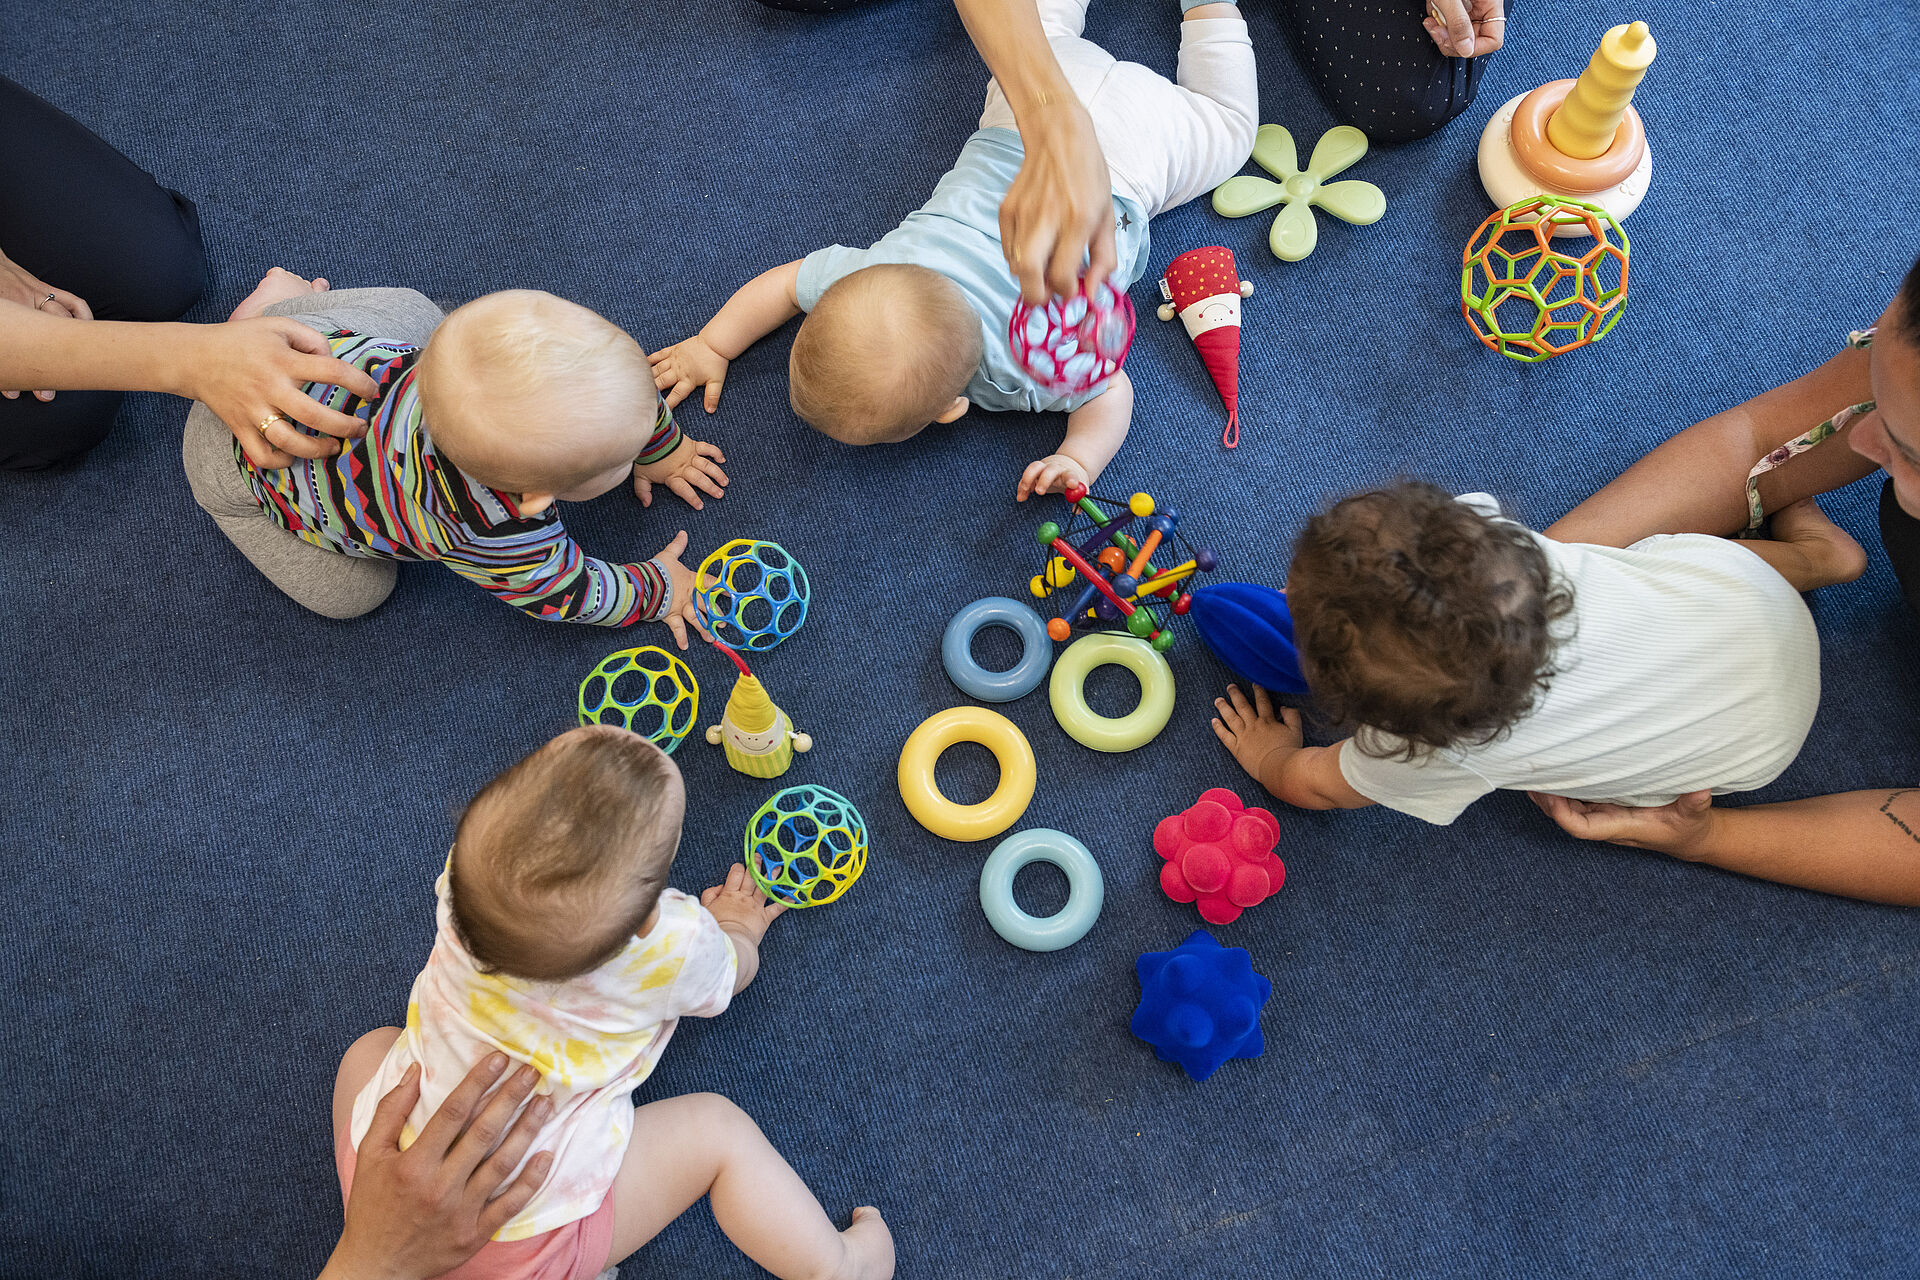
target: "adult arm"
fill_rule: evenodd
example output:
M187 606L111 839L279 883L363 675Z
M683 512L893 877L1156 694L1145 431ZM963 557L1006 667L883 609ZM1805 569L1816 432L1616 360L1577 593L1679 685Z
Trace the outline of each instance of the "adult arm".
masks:
M1118 263L1113 222L1111 179L1090 116L1066 78L1042 28L1035 0L954 0L972 41L1010 104L1024 145L1023 164L1001 205L1000 226L1003 251L1028 303L1042 303L1050 293L1071 297L1084 259L1086 288L1095 290Z
M1867 351L1848 348L1803 376L1695 424L1662 443L1609 484L1543 532L1558 541L1624 546L1658 533L1697 532L1724 536L1745 527L1748 517L1744 481L1759 459L1848 405L1871 400ZM1768 512L1854 481L1876 469L1848 446L1852 426L1761 479L1760 492Z
M512 1182L507 1181L547 1117L551 1104L539 1098L516 1121L513 1114L537 1083L537 1072L522 1067L481 1105L482 1097L507 1065L505 1055L495 1054L475 1066L447 1097L410 1147L399 1149L403 1124L419 1097L419 1069L416 1064L380 1102L360 1147L341 1238L320 1275L320 1280L427 1280L463 1263L532 1198L552 1167L552 1153L538 1153Z
M1623 844L1811 890L1896 905L1920 906L1920 788L1840 793L1781 803L1716 809L1708 792L1693 792L1664 807L1635 809L1533 794L1534 802L1567 832L1580 838Z
M303 389L311 381L338 385L365 399L379 394L372 377L333 357L324 337L299 322L283 317L262 317L211 325L82 320L0 300L0 389L162 391L205 402L235 434L249 457L263 467L285 466L298 456L326 456L338 451L337 442L282 428L275 433L281 449L267 443L255 424L276 413L332 436L354 438L365 434L364 422L315 402Z

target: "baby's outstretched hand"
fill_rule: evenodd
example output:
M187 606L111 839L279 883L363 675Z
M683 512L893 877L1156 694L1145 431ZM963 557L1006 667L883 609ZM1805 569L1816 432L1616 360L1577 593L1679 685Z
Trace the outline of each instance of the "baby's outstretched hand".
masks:
M717 409L730 361L718 354L699 334L688 339L649 355L657 390L664 393L669 408L677 407L696 387L705 386L704 409L711 414Z
M766 898L742 864L736 862L731 866L725 883L705 890L701 895L701 903L724 926L731 924L742 930L755 945L760 942L771 922L788 909L785 905L773 902Z
M653 485L663 483L696 510L703 510L703 502L695 491L696 487L714 498L723 497L728 478L720 466L725 460L723 452L715 445L683 435L680 444L665 458L652 464L636 465L634 472L634 490L644 506L651 506Z
M1299 750L1304 742L1299 711L1290 707L1280 707L1277 713L1266 690L1255 685L1253 703L1249 702L1237 685L1229 684L1228 697L1215 699L1216 716L1211 723L1216 735L1255 781L1260 781L1269 756Z
M1064 454L1057 453L1029 464L1022 476L1016 492L1016 501L1025 501L1029 496L1063 491L1071 485L1087 486L1089 482L1085 468L1076 459Z
M670 601L667 611L660 619L671 631L679 648L685 651L689 643L686 628L690 625L704 637L712 639L700 616L696 592L696 573L681 564L680 559L687 546L687 535L683 529L652 559L666 571L670 593Z

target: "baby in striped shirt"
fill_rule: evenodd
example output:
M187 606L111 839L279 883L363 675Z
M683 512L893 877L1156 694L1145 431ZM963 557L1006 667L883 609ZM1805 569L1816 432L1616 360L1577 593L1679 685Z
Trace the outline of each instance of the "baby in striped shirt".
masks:
M662 483L699 509L699 490L719 498L727 482L720 449L684 435L656 390L645 353L626 333L594 312L548 294L520 289L488 295L445 315L422 295L404 288L336 291L275 268L233 315L286 314L326 334L334 355L369 374L380 390L368 401L337 385L309 384L309 396L368 423L364 437L340 442L338 452L275 469L256 465L205 404L195 404L187 421L182 455L195 498L247 558L292 599L325 616L345 619L369 612L391 593L399 560L436 560L533 617L610 626L664 620L683 649L694 616L692 572L679 562L687 541L683 531L652 559L624 564L587 556L562 525L556 503L592 499L631 479L644 505ZM248 427L275 448L308 429L277 415Z

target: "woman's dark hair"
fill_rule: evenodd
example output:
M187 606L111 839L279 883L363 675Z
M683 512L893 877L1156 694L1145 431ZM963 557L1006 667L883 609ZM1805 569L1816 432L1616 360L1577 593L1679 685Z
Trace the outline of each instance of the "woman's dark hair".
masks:
M1526 715L1550 681L1557 639L1554 624L1572 611L1572 593L1554 580L1550 564L1531 534L1517 525L1487 518L1429 482L1403 481L1344 499L1308 523L1297 544L1287 587L1302 666L1319 712L1355 733L1357 746L1370 754L1412 760L1442 748L1491 743Z
M1920 348L1920 257L1917 257L1904 279L1894 298L1891 313L1893 326L1912 345Z

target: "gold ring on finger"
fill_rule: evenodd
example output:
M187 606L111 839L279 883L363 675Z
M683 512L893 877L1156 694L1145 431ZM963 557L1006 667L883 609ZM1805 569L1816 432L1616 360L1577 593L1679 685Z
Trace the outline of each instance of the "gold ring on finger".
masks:
M273 422L286 420L283 415L276 412L268 415L256 425L256 430L264 437L268 428Z

